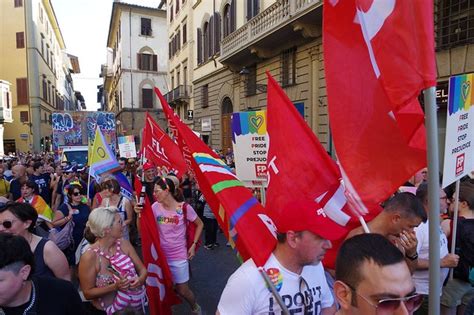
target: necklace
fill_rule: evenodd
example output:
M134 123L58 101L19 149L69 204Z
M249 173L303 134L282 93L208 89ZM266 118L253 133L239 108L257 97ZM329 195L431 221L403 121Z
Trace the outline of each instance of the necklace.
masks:
M25 310L24 309L23 315L25 315L33 308L35 301L36 297L36 293L35 286L33 282L34 281L31 281L32 287L32 295L30 304L29 304Z

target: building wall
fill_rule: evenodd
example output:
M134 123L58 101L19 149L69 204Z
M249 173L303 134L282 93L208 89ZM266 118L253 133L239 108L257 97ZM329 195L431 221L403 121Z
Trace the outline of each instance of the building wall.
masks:
M166 11L119 3L114 3L108 41L107 74L104 85L104 93L107 98L108 110L115 112L120 123L118 127L118 133L123 134L139 136L140 131L144 124L145 111L156 112L161 106L155 97L153 97L153 109L143 108L142 88L153 89L156 85L164 93L168 92L167 76L168 62L168 53L166 21ZM138 63L138 53L150 53L157 56L157 71L151 71L139 70ZM141 18L151 19L152 36L141 35Z
M65 46L58 24L49 0L23 1L23 6L15 8L14 1L0 1L0 77L12 83L13 115L13 124L6 125L4 137L8 142L14 142L17 150L24 151L32 150L34 139L39 144L41 137L51 137L52 131L49 117L58 105L57 96L63 99L71 97L71 91L64 88L66 84L66 76L63 65L69 61L63 58ZM28 78L28 94L29 98L27 104L18 104L17 93L17 78ZM24 48L17 48L16 32L24 32ZM46 100L42 87L43 78L46 80L50 97ZM35 116L31 110L32 101L39 104L39 115ZM28 112L29 122L25 123L20 121L20 112ZM29 50L32 55L33 64L28 65L27 53ZM40 135L34 134L32 126L39 126ZM31 11L32 23L26 23L26 17L31 16L26 13ZM31 32L24 26L28 24L32 25Z

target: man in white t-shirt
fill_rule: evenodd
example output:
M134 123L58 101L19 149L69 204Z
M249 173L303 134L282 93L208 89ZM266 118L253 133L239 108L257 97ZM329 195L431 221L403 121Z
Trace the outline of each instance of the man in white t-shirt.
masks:
M298 201L268 214L276 225L278 242L275 249L263 267L282 299L291 314L320 314L327 315L335 313L335 307L332 295L328 287L321 261L327 249L331 248L331 241L343 237L344 229L326 216L322 210L317 208L315 203ZM230 277L219 301L217 314L226 315L234 314L238 315L255 314L282 314L281 308L265 283L263 278L252 259L249 259Z
M420 308L416 314L421 315L428 314L429 275L429 218L426 222L422 222L419 226L415 228L416 237L418 242L417 247L418 259L416 269L413 276L417 292L424 296L424 301ZM440 263L441 268L440 273L440 279L441 287L449 272L449 268L453 268L457 266L459 260L459 256L455 254L449 254L448 249L447 238L440 226L439 230L440 236L440 257L442 257ZM422 202L427 215L429 214L428 203L428 183L423 183L417 188L416 195L420 200ZM446 193L440 187L440 214L446 212L448 205Z

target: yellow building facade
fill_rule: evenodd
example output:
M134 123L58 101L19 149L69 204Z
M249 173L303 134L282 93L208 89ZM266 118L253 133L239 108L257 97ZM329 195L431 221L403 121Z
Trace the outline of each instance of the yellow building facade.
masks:
M5 125L4 139L5 153L18 151L22 152L33 151L37 152L50 150L52 138L52 113L56 110L63 110L67 104L75 102L70 73L71 67L68 55L64 52L65 44L50 0L9 0L0 2L0 79L11 83L13 122Z

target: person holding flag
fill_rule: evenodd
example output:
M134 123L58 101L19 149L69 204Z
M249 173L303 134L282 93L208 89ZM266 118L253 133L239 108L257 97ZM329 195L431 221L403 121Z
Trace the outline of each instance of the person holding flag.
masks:
M345 234L345 229L330 219L322 210L315 209L314 204L303 201L292 201L280 209L271 211L269 215L276 226L278 243L272 254L263 267L270 279L277 289L290 313L315 314L334 314L336 310L333 298L328 286L321 261L326 251L331 248L331 240L339 239ZM249 259L230 277L220 299L218 306L218 314L224 315L233 314L280 314L281 310L274 297L263 280L253 260Z
M189 262L195 255L196 245L200 239L203 228L203 223L194 210L189 204L178 201L181 194L180 188L176 186L172 178L168 177L160 178L159 176L154 183L154 198L156 201L152 206L153 215L158 226L160 245L163 251L170 269L176 292L188 302L193 314L201 314L201 309L194 294L190 289L188 284L189 278ZM187 244L186 231L188 222L193 222L196 226L194 238L192 243L188 249ZM137 204L135 210L139 216L143 209L143 205Z

